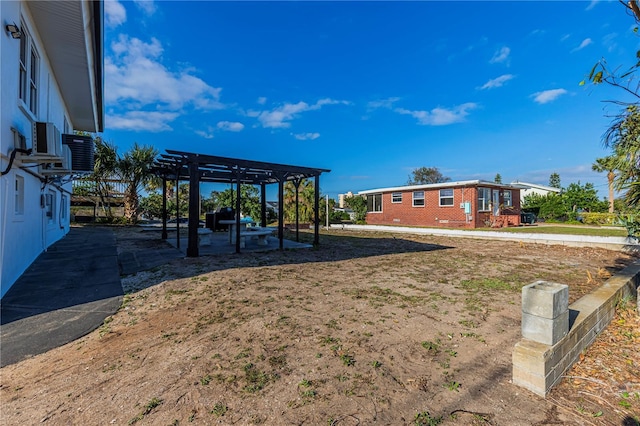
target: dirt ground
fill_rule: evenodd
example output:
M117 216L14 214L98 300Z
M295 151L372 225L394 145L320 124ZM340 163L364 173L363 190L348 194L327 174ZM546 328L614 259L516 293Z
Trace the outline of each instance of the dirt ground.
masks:
M621 309L614 323L547 400L511 384L511 351L521 336L520 310L521 287L539 279L569 284L571 302L601 284L608 276L638 258L614 251L523 243L365 232L333 231L322 233L320 248L183 259L121 280L127 293L119 312L108 318L99 329L72 343L0 370L1 421L7 425L45 424L66 425L138 424L169 425L426 425L449 424L478 425L635 425L640 411L640 322L631 302ZM116 227L120 251L158 246L158 234Z

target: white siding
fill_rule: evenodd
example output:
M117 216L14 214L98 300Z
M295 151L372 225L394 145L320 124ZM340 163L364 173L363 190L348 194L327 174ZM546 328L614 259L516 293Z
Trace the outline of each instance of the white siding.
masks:
M32 128L34 120L52 122L63 132L67 108L64 103L37 29L34 25L25 2L15 1L0 1L0 13L2 24L2 31L0 35L0 50L2 57L0 63L0 100L1 104L0 133L0 170L4 171L9 163L9 157L14 145L14 136L12 128L26 136L27 148L33 147ZM69 231L69 214L63 219L59 218L62 199L62 192L71 192L71 184L44 184L37 175L37 167L31 167L34 163L21 163L17 158L11 170L0 178L0 297L6 292L41 252L64 236ZM39 55L38 92L37 114L31 114L18 98L19 72L19 54L20 40L14 39L4 30L4 24L14 22L19 25L25 23ZM16 215L15 179L16 173L24 178L24 214ZM55 221L48 220L44 207L43 196L51 191L55 194ZM66 208L68 213L70 196L66 196Z

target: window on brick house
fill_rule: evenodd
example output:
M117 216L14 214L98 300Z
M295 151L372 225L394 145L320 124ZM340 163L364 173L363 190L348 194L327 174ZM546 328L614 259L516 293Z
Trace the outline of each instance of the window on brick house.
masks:
M490 211L491 195L491 190L488 188L478 188L478 211Z
M414 191L412 201L413 199L413 206L416 207L420 207L425 206L425 195L424 191Z
M503 192L503 205L506 207L511 207L513 206L512 199L512 194L511 190L506 190L504 191Z
M402 193L400 192L393 192L392 195L392 203L401 203L402 201Z
M453 188L449 188L447 189L441 189L439 192L439 201L440 199L439 205L442 206L453 206L454 204L454 192Z
M381 192L376 194L371 194L367 195L367 212L381 212L382 210L382 196Z

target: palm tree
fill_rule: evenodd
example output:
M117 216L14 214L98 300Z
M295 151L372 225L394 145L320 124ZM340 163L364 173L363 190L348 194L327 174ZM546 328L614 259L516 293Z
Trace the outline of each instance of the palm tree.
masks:
M617 116L612 125L607 131L604 138L605 146L612 148L613 152L614 164L617 174L614 180L614 188L620 191L626 191L625 198L627 204L634 209L640 207L640 184L638 180L640 173L640 108L636 105L628 105L625 110Z
M144 185L148 184L153 177L151 174L151 168L158 152L153 146L142 146L135 142L132 147L123 156L118 162L117 169L121 179L126 182L126 187L124 197L124 217L131 223L136 223L139 212L139 199L138 192L142 189Z
M113 217L109 200L111 190L111 186L108 182L112 179L116 173L118 164L118 158L117 149L113 143L105 141L100 137L96 137L94 141L95 145L94 167L94 171L91 176L95 183L95 189L97 194L100 198L100 202L105 215L109 218Z
M614 174L616 159L612 156L606 156L608 157L598 158L592 165L592 170L601 173L607 171L608 187L609 213L614 213L614 188L615 172Z
M314 196L315 190L313 182L308 179L302 179L297 189L298 195L298 203L299 221L304 223L314 221L314 213L313 209L315 200ZM292 181L287 181L284 185L284 211L286 220L290 222L290 223L295 221L296 208L295 204L296 200L296 187Z

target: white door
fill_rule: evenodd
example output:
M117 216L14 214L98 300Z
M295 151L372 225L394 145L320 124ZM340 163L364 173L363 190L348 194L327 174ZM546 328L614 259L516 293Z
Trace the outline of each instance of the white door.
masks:
M499 190L493 190L492 197L492 202L493 206L492 207L493 215L495 216L499 216L500 212L500 205L499 207L500 199L500 194Z

